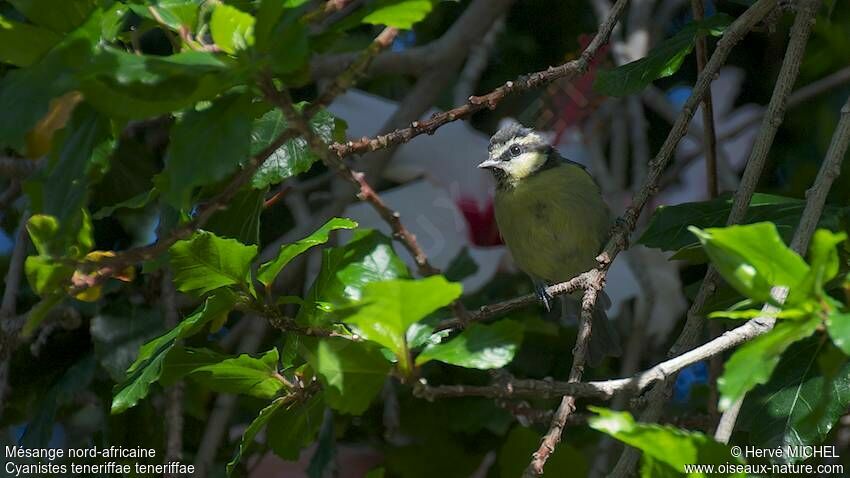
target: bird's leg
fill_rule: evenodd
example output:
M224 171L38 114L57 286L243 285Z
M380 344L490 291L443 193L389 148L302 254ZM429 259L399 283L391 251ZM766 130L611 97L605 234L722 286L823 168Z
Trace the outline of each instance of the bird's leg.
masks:
M536 294L547 312L551 311L551 304L554 299L552 295L547 292L547 285L545 281L537 279L533 279Z

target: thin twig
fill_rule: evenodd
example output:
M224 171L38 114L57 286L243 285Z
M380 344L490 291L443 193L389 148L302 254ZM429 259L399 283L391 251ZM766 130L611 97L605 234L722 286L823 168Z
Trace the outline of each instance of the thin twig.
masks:
M573 352L573 361L567 383L577 383L581 382L587 355L588 346L592 330L592 316L598 294L604 286L604 274L598 270L597 275L589 279L582 300L581 321ZM552 419L549 429L543 438L537 450L533 455L533 459L524 472L524 476L535 476L542 475L545 464L551 454L560 441L563 430L569 418L575 411L576 398L572 395L564 395Z
M558 79L574 79L586 73L594 56L601 46L605 43L629 0L619 0L612 9L612 13L600 27L600 30L579 58L561 65L519 77L513 81L509 81L487 94L470 97L465 104L446 111L437 113L427 120L413 122L410 126L373 138L365 138L345 143L335 143L329 146L338 157L342 157L374 151L407 142L413 138L422 134L433 134L440 127L451 122L466 118L484 109L493 109L508 95L544 86Z
M183 410L183 402L184 382L180 379L165 390L166 399L165 408L166 440L164 464L181 460L183 456L183 427L184 423ZM169 267L165 267L161 282L161 299L165 325L168 330L173 329L180 321L176 301L176 292L173 282L173 276Z
M807 192L806 206L802 214L801 219L791 243L791 248L799 254L803 255L819 221L829 192L834 181L840 174L843 160L850 144L850 96L841 110L841 116L832 138L829 148L813 185ZM722 414L715 436L718 441L727 443L733 431L744 397L741 397L736 403ZM772 291L772 297L781 304L788 292L787 288L781 288L785 290ZM773 327L775 320L767 318L762 318L769 328ZM770 311L773 307L766 305L762 312ZM816 9L817 5L811 5L811 8Z
M703 142L705 152L706 170L707 190L710 198L715 198L718 194L717 167L716 140L712 96L710 88L704 96L702 104L702 113L704 133ZM706 35L698 35L695 47L698 74L704 69L708 56L708 47ZM703 0L691 0L691 7L694 21L698 22L704 20L704 9Z
M736 192L733 207L726 224L734 224L740 222L744 216L766 161L767 155L785 111L788 97L795 81L812 25L813 13L808 14L808 8L803 8L795 19L786 53L766 114L749 159L739 188ZM704 305L713 294L719 282L719 276L714 268L710 268L703 280L692 305L687 314L687 319L683 330L671 349L669 355L675 356L693 347L700 340L705 320L701 311ZM657 421L662 413L664 405L670 393L673 380L668 380L655 386L649 393L648 405L639 418L643 421ZM610 477L625 477L631 473L639 457L637 450L626 447ZM761 14L761 18L775 7L776 1L768 1L761 5L770 7ZM757 3L747 11L754 9L762 3Z
M88 274L76 274L77 282L73 284L70 293L73 294L95 285L136 263L151 259L164 252L177 241L188 237L196 230L202 227L211 218L214 213L227 205L244 185L250 181L254 174L267 159L285 143L296 136L297 130L289 128L280 133L274 141L257 154L251 157L240 172L236 174L222 191L201 207L193 220L175 229L166 237L151 245L123 251L108 259L98 263L99 267ZM324 102L329 102L352 85L362 73L374 56L391 44L397 33L394 28L385 28L373 42L339 77L323 94L317 103L306 108L305 115L309 118L316 114Z

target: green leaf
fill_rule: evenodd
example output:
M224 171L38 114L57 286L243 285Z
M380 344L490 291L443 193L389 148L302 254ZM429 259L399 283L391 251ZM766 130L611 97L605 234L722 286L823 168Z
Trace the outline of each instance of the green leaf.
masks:
M845 241L847 237L846 233L834 233L825 229L819 229L814 233L809 250L809 262L811 266L810 271L801 282L800 289L814 295L824 295L824 285L839 273L839 259L837 246Z
M648 247L669 251L674 251L699 245L697 238L686 228L691 225L703 229L713 227L724 227L733 203L730 193L717 198L707 201L687 203L670 206L660 206L655 210L647 227L637 242ZM769 221L775 223L785 242L789 242L805 207L805 201L787 197L756 193L752 198L745 217L742 223L746 224ZM827 205L818 225L834 230L840 230L840 218L845 215L848 209Z
M253 443L256 436L267 424L274 414L280 409L289 403L287 397L282 397L276 399L260 411L258 415L249 425L243 433L235 455L226 465L226 469L228 477L232 476L236 466L246 454L249 448Z
M288 1L282 2L275 0L263 0L259 10L256 28L256 49L267 56L272 72L278 75L288 75L303 72L308 68L308 61L310 57L310 41L307 26L301 21L302 9L289 7L297 7L297 2Z
M95 355L99 363L109 374L112 380L118 382L124 379L127 369L134 361L142 344L163 333L161 313L157 309L147 308L126 303L109 302L91 321L89 331L93 339Z
M147 343L141 347L134 363L128 368L125 380L115 387L111 410L111 414L118 414L134 406L147 395L150 385L159 379L163 368L163 362L177 341L199 332L204 325L224 315L228 314L236 302L236 295L226 290L222 290L211 296L191 315L182 321L174 328L163 335Z
M696 38L703 35L719 36L732 20L728 15L718 14L699 22L691 22L672 37L661 42L649 52L647 56L611 70L603 70L599 71L593 85L595 90L603 94L611 96L625 96L642 90L654 80L672 75L679 69L685 57L691 52Z
M813 334L819 325L819 320L814 319L802 321L787 321L778 323L774 329L767 333L756 338L740 347L726 362L722 376L718 380L718 388L720 395L719 408L724 411L757 385L767 383L780 360L781 355L792 344Z
M769 382L765 385L758 387L748 394L740 414L740 428L749 431L747 444L761 448L775 448L789 446L810 446L824 443L833 428L850 405L850 360L821 336L813 336L790 347L781 360ZM775 462L789 462L798 460L786 456L771 458Z
M259 244L260 218L263 208L264 198L267 189L256 189L245 187L237 193L233 199L229 201L225 208L214 213L204 227L219 236L232 238L246 244Z
M199 14L199 10L202 0L156 0L155 7L159 19L172 30L179 31L181 27L187 28L190 32L194 32L197 26ZM136 14L152 21L158 21L146 5L130 5L130 7Z
M27 24L16 22L0 16L0 62L22 67L28 66L34 63L60 41L61 37L52 31Z
M519 322L508 320L503 320L491 325L473 324L452 340L442 343L428 346L416 358L416 364L420 365L432 360L436 360L446 363L469 368L484 369L500 368L508 364L513 358L522 340L523 334L523 327Z
M190 374L191 379L200 383L210 389L222 393L230 393L247 395L265 399L274 398L284 387L277 370L278 356L278 349L273 349L256 358L243 354L233 358L228 358L216 363L202 366L194 369Z
M60 224L56 217L43 214L33 214L27 222L26 227L31 240L37 251L40 255L59 255L62 251L54 248L53 244L60 231Z
M346 323L354 325L362 336L385 347L394 353L398 359L402 370L406 372L410 370L408 345L406 341L406 334L408 327L422 319L429 314L450 303L461 295L462 289L461 284L448 282L443 276L434 276L419 280L409 280L401 279L370 283L365 286L362 297L356 310L348 317L344 319Z
M83 104L76 108L66 129L54 139L55 146L50 155L51 166L45 183L43 202L44 213L55 216L60 224L60 234L73 235L80 226L80 211L86 204L90 182L89 177L98 157L111 150L110 131L108 120L87 105Z
M718 271L728 283L741 293L757 302L773 302L770 295L771 289L776 286L784 286L790 289L786 303L794 305L802 296L796 287L809 271L809 267L801 257L785 245L778 233L774 224L764 222L749 225L701 230L694 227L689 228L699 239Z
M28 67L7 72L0 81L0 147L8 146L20 152L24 151L24 137L48 112L51 100L79 87L77 72L88 65L93 54L94 42L100 34L100 23L99 16L95 15L78 29L68 35L39 60Z
M588 409L600 415L589 419L589 427L607 434L622 442L639 449L654 460L670 466L680 473L684 473L684 465L697 464L712 464L743 463L740 458L733 457L727 446L715 441L710 437L698 432L691 432L670 426L637 423L628 412L618 412L603 408L592 406ZM710 475L714 476L734 476L745 477L744 473L727 474ZM702 477L706 475L691 472L690 477Z
M99 220L110 216L116 211L120 209L139 209L143 208L154 201L158 196L159 192L155 189L151 189L146 191L113 205L100 208L92 215L92 219Z
M187 208L194 188L219 181L233 173L248 156L250 147L251 124L253 115L253 106L249 95L232 94L218 99L208 108L201 111L190 111L173 127L163 175L163 197L175 208Z
M69 284L69 281L75 269L64 262L54 260L46 256L28 256L25 261L25 273L30 286L38 295L43 297L50 294L62 291L65 286Z
M8 0L12 5L32 22L60 33L68 32L79 26L89 17L97 2L93 0L65 0L58 2L51 0Z
M310 365L317 373L324 387L327 404L332 408L342 413L361 415L369 406L376 395L380 392L388 375L391 365L374 345L367 343L360 343L341 338L328 338L324 339L302 338L303 354Z
M414 24L422 20L430 13L433 8L433 4L432 0L378 0L371 9L371 11L363 17L362 22L369 24L380 25L385 25L402 29L411 29Z
M828 314L826 321L827 330L833 343L847 355L850 355L850 313L846 313L833 310Z
M234 239L224 239L206 231L198 231L191 239L176 242L169 250L170 262L174 275L174 281L179 291L201 294L226 286L235 285L245 288L250 288L250 265L257 252L257 245L245 245Z
M254 44L254 28L255 20L253 16L227 4L217 3L214 8L209 25L212 38L216 45L224 51L233 55L236 51L245 49Z
M270 420L267 433L267 443L277 455L286 460L291 461L297 460L301 449L312 443L322 423L324 408L324 398L322 394L315 394L305 402L296 404L287 409L277 411Z
M280 183L285 179L307 171L319 159L308 147L305 139L299 137L287 141L270 156L262 165L255 174L252 180L252 186L257 189ZM270 145L287 127L287 123L280 109L273 109L254 121L251 134L251 154L256 155ZM311 129L327 143L331 142L338 136L337 125L334 117L324 109L310 119ZM304 105L300 104L297 109L302 109Z
M244 79L244 68L237 67L227 58L210 52L188 51L166 56L138 55L107 46L103 46L98 49L89 66L80 69L78 75L87 102L111 117L129 119L141 119L168 113L190 107L203 100L210 100ZM206 139L216 139L206 132Z
M314 246L326 243L329 239L329 235L331 231L339 229L353 229L357 227L357 223L349 219L343 218L332 218L317 230L308 236L294 243L282 245L276 257L272 260L261 265L257 275L257 279L266 286L272 284L279 273L291 260Z
M355 231L353 239L342 247L324 249L321 269L296 317L296 321L300 324L318 327L324 327L335 320L328 308L347 305L353 300L360 300L364 286L370 283L384 280L409 277L409 273L403 261L396 255L388 238L377 231L360 229Z

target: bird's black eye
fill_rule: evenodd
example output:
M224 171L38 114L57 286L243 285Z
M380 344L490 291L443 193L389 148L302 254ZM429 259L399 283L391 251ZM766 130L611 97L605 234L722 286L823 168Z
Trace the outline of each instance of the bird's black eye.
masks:
M514 157L518 156L522 153L522 149L517 145L511 145L509 149L510 154Z

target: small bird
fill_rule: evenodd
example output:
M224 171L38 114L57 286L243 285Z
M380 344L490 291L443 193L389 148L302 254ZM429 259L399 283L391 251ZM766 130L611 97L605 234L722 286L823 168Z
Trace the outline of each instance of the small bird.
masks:
M495 214L499 230L518 267L531 277L538 295L546 309L550 309L552 298L546 291L547 284L563 282L594 267L596 263L595 259L604 244L610 224L609 210L602 197L599 187L586 169L578 163L563 158L540 133L515 123L502 128L492 136L489 146L489 158L477 166L492 172L496 181ZM599 296L593 312L592 333L589 348L589 363L596 366L606 356L616 356L620 354L619 342L613 326L608 322L605 310L611 303L604 292Z

